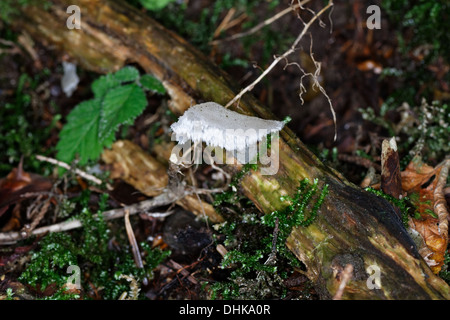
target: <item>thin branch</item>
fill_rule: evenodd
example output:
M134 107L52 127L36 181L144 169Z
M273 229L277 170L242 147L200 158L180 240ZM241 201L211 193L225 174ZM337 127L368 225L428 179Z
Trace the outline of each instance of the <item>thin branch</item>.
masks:
M71 170L76 174L96 184L100 185L102 184L102 180L98 179L98 178L79 169L75 168L71 168L68 164L55 159L46 157L41 155L37 155L36 158L37 159L41 161L44 161L58 166L68 170Z
M129 217L130 215L129 210L124 210L124 218L125 226L130 245L131 245L133 255L135 263L138 268L143 269L144 267L141 255L139 251L139 248L131 225Z
M341 300L343 293L348 282L351 279L353 270L353 265L348 263L342 273L342 279L340 283L339 287L334 297L333 296L333 300Z
M229 102L227 104L225 107L226 109L236 102L246 93L252 90L256 84L258 84L278 63L282 60L287 59L288 56L296 51L299 43L315 20L319 18L326 10L333 6L332 0L330 0L327 5L323 8L316 14L313 16L309 22L305 24L305 26L292 45L290 49L280 56L276 57L269 67L255 80L238 94ZM336 120L335 123L335 135L334 140L336 140ZM335 119L334 110L332 110L333 116L334 121ZM321 90L323 94L324 91ZM329 99L327 95L328 101Z
M220 39L210 42L211 45L215 45L224 42L235 40L255 33L266 26L269 25L278 20L287 14L299 8L302 8L302 6L310 1L311 0L305 0L300 3L290 6L270 18L269 18L250 29L246 31L239 33L233 35L224 39Z
M236 11L234 8L231 8L225 17L220 24L216 29L213 35L213 39L219 36L221 32L227 30L240 23L247 18L247 15L244 13L232 20L231 20L233 16Z
M369 159L358 156L343 154L338 154L338 159L347 162L353 163L357 165L362 166L369 169L369 168L373 168L378 171L381 171L381 165L372 161Z
M180 197L171 192L167 192L155 197L152 199L143 201L132 205L126 206L122 208L106 211L101 214L104 220L110 220L123 217L127 209L130 215L150 210L154 208L173 203L180 199ZM35 236L44 234L50 232L62 232L82 227L82 221L74 219L51 225L38 228L32 231L28 236ZM6 233L0 233L0 244L10 244L20 240L24 239L23 235L19 232L10 232ZM160 212L156 214L160 217ZM151 215L151 213L147 213L147 215ZM96 218L98 215L95 215Z

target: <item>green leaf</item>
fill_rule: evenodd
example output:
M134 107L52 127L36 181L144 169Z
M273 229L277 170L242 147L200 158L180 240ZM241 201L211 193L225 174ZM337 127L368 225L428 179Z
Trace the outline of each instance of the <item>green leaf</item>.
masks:
M120 81L114 76L110 74L108 74L100 77L92 83L91 87L94 94L95 98L102 99L108 91L109 90L113 88L117 87L120 85Z
M136 68L129 66L120 70L113 74L108 74L100 77L96 80L91 85L95 98L81 103L74 108L67 118L67 122L60 134L60 140L57 146L58 153L57 156L61 161L67 162L71 162L78 153L81 164L85 164L88 160L98 159L104 147L109 147L115 139L115 134L120 124L132 124L133 120L142 113L147 104L146 96L144 91L136 82L139 78L139 72ZM160 91L165 89L155 78L151 86ZM144 82L148 83L149 81L144 76ZM129 84L123 84L128 82L133 82Z
M118 81L124 83L122 82L127 82L136 81L139 77L139 72L135 67L129 66L127 66L123 68L114 73L114 78Z
M80 157L80 164L85 164L88 160L98 158L104 147L109 145L113 142L114 135L110 134L101 144L98 138L98 127L99 125L101 101L98 99L93 99L78 104L67 117L67 123L63 128L60 134L60 139L56 147L58 151L57 158L62 161L70 163L78 153Z
M130 123L143 112L147 104L146 96L142 89L137 84L133 84L125 85L109 91L105 96L100 116L99 130L97 138L102 142L113 134L120 124Z
M140 82L142 86L149 90L156 92L160 94L165 94L166 92L165 88L164 87L160 81L153 76L148 74L141 76Z

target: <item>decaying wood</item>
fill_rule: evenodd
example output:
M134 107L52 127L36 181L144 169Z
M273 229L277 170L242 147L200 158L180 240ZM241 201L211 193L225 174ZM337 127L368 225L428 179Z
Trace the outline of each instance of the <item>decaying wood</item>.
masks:
M450 287L432 272L421 257L391 205L386 201L366 192L348 181L338 173L322 164L289 129L285 127L280 134L279 157L279 172L272 176L264 176L258 171L253 171L242 179L241 190L265 214L282 208L286 205L279 196L294 193L300 180L317 178L323 184L329 184L329 192L314 222L307 228L301 227L294 229L287 241L288 248L306 265L308 277L315 283L317 290L323 298L333 298L341 283L338 270L342 270L351 263L353 269L352 279L348 281L341 299L450 299ZM184 40L142 13L121 1L65 0L50 0L51 5L48 11L38 7L27 7L15 23L15 27L26 31L36 40L67 53L84 68L101 73L114 71L128 63L135 63L161 80L171 97L170 108L179 115L191 105L205 101L214 101L225 106L240 91L228 76ZM247 94L240 98L239 105L229 106L234 111L267 119L273 119L274 115L251 95ZM81 29L68 30L65 26L67 17L66 8L70 5L78 5L82 13ZM376 265L380 271L381 288L375 289L367 284L370 274L367 269Z
M393 137L389 140L383 140L382 144L381 165L381 190L385 193L397 199L401 199L403 192L401 178L399 156L397 151L397 147L395 137ZM394 208L399 217L401 218L401 212L399 208Z
M150 196L155 196L161 194L168 186L168 180L167 169L164 165L147 153L137 145L128 140L120 140L113 144L110 150L105 150L102 155L102 159L108 164L111 164L111 178L119 178L131 185L144 194ZM201 217L206 216L214 223L223 222L223 218L215 211L211 204L201 201L195 194L189 193L180 196L176 203L185 209Z

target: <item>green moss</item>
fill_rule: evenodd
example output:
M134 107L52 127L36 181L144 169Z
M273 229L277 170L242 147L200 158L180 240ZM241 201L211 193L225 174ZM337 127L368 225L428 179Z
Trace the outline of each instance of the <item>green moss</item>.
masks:
M300 185L293 197L283 197L282 200L290 204L282 210L273 212L262 217L262 223L267 226L274 228L278 225L278 230L276 242L276 248L279 253L290 260L293 264L297 265L298 261L286 247L285 244L287 238L291 232L293 227L307 227L312 224L317 215L317 213L325 198L328 193L328 185L325 185L318 196L316 196L318 192L318 180L315 180L311 185L308 179L305 179L300 182ZM309 206L314 198L314 204L311 208ZM273 235L271 236L269 244L271 244L273 239Z
M291 232L293 227L308 227L314 220L320 207L323 202L328 191L328 185L324 186L320 192L317 179L312 184L305 178L300 184L295 194L291 197L285 197L281 200L288 203L283 210L276 211L257 219L252 215L244 215L240 221L224 223L220 231L226 235L224 245L231 249L225 256L222 262L222 268L231 268L230 281L217 283L211 287L213 298L221 296L225 299L237 298L250 299L263 299L276 296L280 297L286 292L282 281L288 274L292 267L301 267L301 264L288 249L285 244L287 238Z
M228 300L239 297L239 287L237 283L233 282L215 282L211 287L211 299L214 300L220 298L225 299L223 300Z
M6 295L5 300L14 300L14 293L12 288L7 288L6 291Z
M40 290L44 291L49 285L54 284L60 289L66 283L69 276L66 272L67 267L71 265L78 265L77 249L76 245L68 234L60 233L51 233L40 241L40 250L36 251L32 254L30 263L27 266L26 270L22 273L18 279L23 282L34 287L40 286ZM62 297L62 292L57 293Z
M365 189L365 190L385 199L398 208L401 212L401 216L402 222L406 229L407 227L408 229L408 224L411 208L411 198L406 196L401 199L397 199L394 197L383 192L384 191L374 189L370 187L369 187Z
M162 251L158 249L153 249L146 243L139 244L143 250L144 269L138 268L133 259L124 228L121 223L113 234L101 215L96 216L87 208L90 192L86 191L76 200L82 208L78 218L83 222L83 229L70 233L50 233L40 241L40 248L33 252L30 262L20 277L20 281L33 287L39 287L42 292L50 284L56 287L56 293L44 299L60 300L65 299L78 299L79 295L66 293L64 286L71 275L65 272L70 265L75 265L81 268L81 279L82 292L86 293L83 299L89 299L88 292L95 287L103 299L118 299L121 294L129 290L129 283L123 279L122 275L130 275L139 282L146 278L153 278L152 270L170 255L170 251ZM99 212L105 211L108 195L102 195L99 201ZM120 250L109 248L108 244L112 236Z

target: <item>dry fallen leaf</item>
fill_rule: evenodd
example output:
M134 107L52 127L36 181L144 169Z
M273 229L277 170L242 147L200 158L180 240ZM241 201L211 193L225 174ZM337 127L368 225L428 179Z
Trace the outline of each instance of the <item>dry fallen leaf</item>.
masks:
M448 242L448 229L443 227L447 225L447 217L440 222L437 212L434 211L435 202L437 201L435 193L437 186L441 171L448 164L445 161L434 168L422 162L419 157L415 157L401 174L403 190L410 196L414 194L419 196L413 197L417 210L416 216L410 220L410 227L419 233L423 239L427 248L419 248L419 250L434 273L438 273L444 263L444 257ZM442 186L440 192L443 193Z
M24 172L21 161L18 168L14 168L5 178L0 179L0 216L2 216L12 204L16 204L24 199L22 196L27 193L43 191L48 191L53 186L50 180L40 175Z

